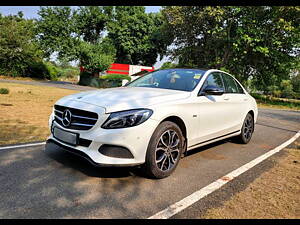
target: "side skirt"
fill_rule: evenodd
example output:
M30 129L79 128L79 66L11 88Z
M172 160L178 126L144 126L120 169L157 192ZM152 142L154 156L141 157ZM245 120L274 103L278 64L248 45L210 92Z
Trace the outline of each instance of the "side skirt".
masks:
M187 151L194 149L198 147L200 147L214 142L224 139L231 137L236 136L240 134L241 130L239 130L232 132L215 138L214 138L198 143L191 146L187 147Z

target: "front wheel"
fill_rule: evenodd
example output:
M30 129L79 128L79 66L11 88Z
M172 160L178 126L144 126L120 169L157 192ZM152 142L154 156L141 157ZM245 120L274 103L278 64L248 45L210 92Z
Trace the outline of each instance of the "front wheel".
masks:
M153 178L163 178L168 176L174 171L178 164L181 157L182 152L184 144L184 138L181 129L174 123L169 121L165 121L160 124L156 129L153 134L150 140L147 151L145 164L143 165L143 169L146 175Z
M251 140L252 135L254 131L254 119L252 115L253 114L248 113L245 119L241 130L241 134L238 136L236 138L239 143L246 144Z

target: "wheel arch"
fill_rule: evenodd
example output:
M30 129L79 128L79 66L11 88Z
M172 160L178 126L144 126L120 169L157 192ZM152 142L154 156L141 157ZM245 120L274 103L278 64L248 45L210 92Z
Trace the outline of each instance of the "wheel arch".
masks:
M255 115L253 110L252 109L247 113L250 113L252 115L253 119L253 132L255 128Z
M254 112L255 111L251 110L247 113L250 113L253 117L254 120Z
M184 137L184 141L185 143L183 153L185 153L187 149L187 141L188 143L187 134L187 129L185 123L183 119L177 116L176 116L172 115L174 116L169 116L163 119L160 123L167 121L173 122L174 123L179 126L179 127L181 130Z

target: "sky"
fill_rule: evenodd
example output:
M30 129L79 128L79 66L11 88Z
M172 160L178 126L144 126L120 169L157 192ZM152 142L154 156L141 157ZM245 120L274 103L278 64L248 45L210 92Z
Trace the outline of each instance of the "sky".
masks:
M0 13L4 15L15 14L17 14L18 11L22 11L24 13L24 17L28 19L34 18L38 18L37 11L39 10L39 6L0 6ZM146 11L147 13L152 12L157 12L160 10L161 6L146 6Z
M39 9L39 6L0 6L0 12L2 15L6 15L13 14L13 15L18 13L18 11L22 11L24 15L24 19L25 18L29 19L38 18L38 14L37 13ZM145 6L146 10L147 13L154 12L158 12L161 8L161 6ZM153 66L157 69L165 62L166 62L168 58L166 57L164 57L161 61L157 61Z

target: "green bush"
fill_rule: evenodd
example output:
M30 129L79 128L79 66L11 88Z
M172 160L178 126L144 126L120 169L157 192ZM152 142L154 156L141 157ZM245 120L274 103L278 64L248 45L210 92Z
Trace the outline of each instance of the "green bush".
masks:
M67 67L69 68L59 68L59 70L58 77L63 78L73 78L79 75L80 75L79 69L77 68L71 67Z
M41 62L34 62L31 64L27 73L27 76L32 77L44 79L54 80L58 80L60 78L72 78L79 75L79 69L78 69L74 67L69 67L65 68L58 66L51 62L45 62L39 61Z
M276 97L280 97L282 95L282 91L280 90L274 90L272 93L273 96Z
M122 86L122 80L120 79L110 80L106 79L102 79L90 76L81 76L79 82L80 85L89 86L100 88L105 88L118 87Z
M50 80L57 80L58 76L58 69L54 64L50 62L46 62L45 64L47 71L48 69L48 75L44 78L46 78Z
M9 94L9 89L5 88L0 88L0 94Z
M28 77L44 79L46 78L49 79L50 76L49 71L46 65L43 61L33 61L28 67L26 73L25 73L26 75L24 76Z
M299 94L298 95L300 94L300 73L298 73L298 74L292 77L291 80L293 87L293 91Z
M91 72L83 71L84 72L80 72L80 76L85 77L92 77L93 76Z
M79 84L82 85L91 86L95 87L102 88L119 87L122 86L122 80L125 80L123 79L130 81L131 79L131 77L127 75L121 74L109 74L103 75L98 78L93 76L94 75L89 72L85 71L80 73L80 77Z
M294 92L294 98L296 99L300 99L300 93L296 92Z
M125 80L131 81L131 77L127 75L121 74L106 74L108 75L104 75L100 77L100 79L113 80L122 80L127 79Z
M293 90L293 86L291 82L291 80L282 80L280 84L281 90L282 90L281 97L286 98L292 98L294 93Z
M273 105L286 106L290 108L300 109L300 102L296 100L292 99L289 99L275 98L269 95L264 95L255 93L251 93L252 97L253 97L256 99L257 103L260 103Z

